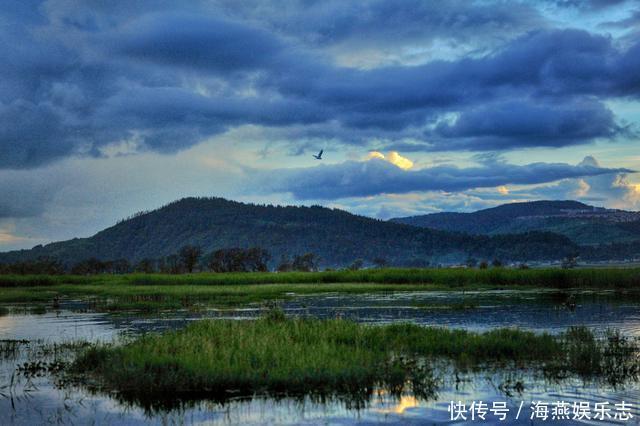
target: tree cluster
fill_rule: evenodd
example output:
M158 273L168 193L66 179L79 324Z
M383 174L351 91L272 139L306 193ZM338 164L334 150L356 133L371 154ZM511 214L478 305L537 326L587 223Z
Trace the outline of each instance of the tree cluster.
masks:
M301 255L296 255L291 259L287 256L283 256L277 268L277 272L287 272L291 271L308 272L318 271L318 260L317 256L313 253L308 253Z
M247 249L238 248L222 249L215 251L210 255L207 264L209 270L213 272L264 272L268 271L268 263L271 258L270 253L261 248L256 247Z
M0 274L37 274L56 275L65 273L65 269L62 263L55 259L47 257L41 257L37 259L30 261L29 260L12 263L0 264Z

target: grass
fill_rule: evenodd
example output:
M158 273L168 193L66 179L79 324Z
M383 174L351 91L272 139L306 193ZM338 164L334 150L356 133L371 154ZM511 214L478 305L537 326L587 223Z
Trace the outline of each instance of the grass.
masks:
M182 330L144 336L120 346L93 346L79 357L72 366L72 372L96 378L103 390L116 391L126 399L148 406L158 401L174 401L178 398L206 398L222 400L231 396L265 393L272 395L345 395L359 399L369 397L375 389L382 388L397 395L408 390L420 398L429 398L437 389L438 380L434 376L428 360L436 358L446 358L460 365L472 366L499 362L542 366L556 377L566 374L606 374L612 370L629 376L638 372L637 346L635 341L619 340L612 344L598 340L585 328L573 329L560 337L513 329L498 329L483 333L437 328L427 328L409 324L368 326L345 320L288 319L281 313L275 311L267 317L252 321L205 320L195 323ZM612 358L612 350L618 354Z
M0 303L16 303L27 302L47 305L60 297L80 299L92 303L96 308L110 311L127 310L151 311L166 309L192 308L202 304L222 307L243 305L248 303L291 298L293 294L308 294L329 292L358 293L405 291L523 288L554 288L558 289L577 288L610 289L630 291L640 290L640 269L611 268L562 270L558 269L531 269L527 270L501 268L485 269L386 269L308 273L231 273L225 274L203 273L179 275L153 274L103 275L87 276L20 276L0 275ZM460 310L471 307L461 306Z
M200 273L176 275L164 274L139 274L78 276L66 275L57 276L35 275L0 275L0 287L12 287L35 286L42 287L66 284L88 285L119 284L159 286L157 285L240 285L263 284L312 284L345 283L422 284L436 284L452 287L479 284L498 286L534 286L560 288L586 287L591 288L640 288L640 268L607 268L561 269L557 268L527 269L496 268L484 269L457 269L437 268L416 269L390 268L388 269L371 269L356 271L333 271L304 273L298 272L276 273Z
M219 307L229 307L274 300L286 300L298 295L328 292L353 293L367 293L385 291L404 291L427 290L441 288L430 285L359 284L354 283L340 284L276 284L242 285L140 285L105 283L101 284L65 284L43 287L22 287L4 288L0 293L0 303L46 303L60 297L83 300L96 308L112 311L136 309L147 311L182 308L192 308L202 304Z
M34 315L42 315L46 313L48 311L47 310L46 306L40 305L35 305L29 309L29 312Z
M18 355L21 347L28 344L29 342L25 340L5 339L0 340L0 360L11 360L16 359Z

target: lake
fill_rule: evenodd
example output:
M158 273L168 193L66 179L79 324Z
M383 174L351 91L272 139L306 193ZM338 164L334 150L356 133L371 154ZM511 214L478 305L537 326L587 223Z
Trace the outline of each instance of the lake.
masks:
M507 366L479 371L458 371L445 363L435 366L434 374L438 381L437 391L429 401L419 401L407 394L398 399L380 392L364 403L341 400L318 401L311 398L280 398L261 396L250 398L233 398L223 404L211 401L193 401L167 408L146 409L118 399L118 395L105 395L87 388L63 383L37 365L25 374L15 369L26 362L50 362L63 356L64 350L52 345L79 341L106 342L128 338L144 333L178 328L201 318L250 319L260 315L264 308L258 305L235 309L168 312L146 316L124 313L113 314L93 312L82 301L62 300L57 310L35 315L19 305L10 306L12 314L0 317L0 340L13 341L13 349L0 354L0 424L260 424L418 424L451 423L451 401L505 403L509 411L506 421L510 423L531 424L531 403L536 401L596 404L602 402L632 404L631 413L635 417L623 424L638 424L640 388L637 382L618 385L589 382L573 377L558 382L548 380L536 373ZM622 294L605 291L499 290L463 292L404 292L349 295L333 294L295 296L280 305L288 315L347 318L366 323L411 322L427 326L439 326L482 331L497 327L516 327L542 332L558 333L573 325L586 325L601 334L608 328L620 329L627 336L640 336L640 300L632 294ZM483 424L506 424L494 416L487 415ZM604 423L599 420L569 420L561 423Z

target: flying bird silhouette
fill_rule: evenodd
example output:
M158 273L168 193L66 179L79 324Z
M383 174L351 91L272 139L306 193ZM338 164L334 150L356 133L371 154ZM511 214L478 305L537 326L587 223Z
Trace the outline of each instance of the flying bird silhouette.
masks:
M313 155L312 153L312 155L315 159L320 160L322 159L323 150L319 150L321 151L316 155Z

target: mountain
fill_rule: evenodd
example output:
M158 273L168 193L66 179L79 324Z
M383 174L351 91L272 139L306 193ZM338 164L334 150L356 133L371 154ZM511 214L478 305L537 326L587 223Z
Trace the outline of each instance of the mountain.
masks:
M596 207L574 201L535 201L507 204L470 213L438 213L391 219L392 222L451 232L463 232L472 234L491 235L509 234L536 231L552 232L563 235L580 245L593 245L615 243L628 243L640 240L640 213Z
M321 266L346 266L358 258L368 263L377 258L382 258L392 265L418 265L461 262L470 256L489 260L496 258L506 261L556 260L575 252L578 247L565 237L553 233L535 232L524 235L475 236L423 228L358 216L341 210L315 206L311 207L279 206L246 204L218 198L185 198L153 211L140 213L98 233L90 238L79 238L18 251L0 253L0 263L9 263L47 257L56 258L68 265L93 257L103 260L126 259L133 263L145 258L158 258L176 253L184 245L199 245L206 253L222 248L259 246L267 250L272 254L272 266L283 255L291 256L312 252L319 256Z

